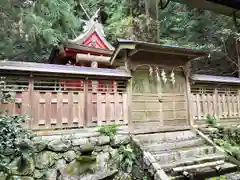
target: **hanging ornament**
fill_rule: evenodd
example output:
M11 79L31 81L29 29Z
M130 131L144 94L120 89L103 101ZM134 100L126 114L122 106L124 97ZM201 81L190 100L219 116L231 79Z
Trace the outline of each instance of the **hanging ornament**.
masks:
M149 76L152 77L153 75L153 69L150 65L149 67Z
M175 84L175 75L173 69L170 75L170 81L173 83L171 84Z
M161 81L159 73L159 68L157 66L155 70L156 76L156 78L159 83Z
M165 69L162 69L161 74L162 81L165 83L167 82L166 74L164 70Z

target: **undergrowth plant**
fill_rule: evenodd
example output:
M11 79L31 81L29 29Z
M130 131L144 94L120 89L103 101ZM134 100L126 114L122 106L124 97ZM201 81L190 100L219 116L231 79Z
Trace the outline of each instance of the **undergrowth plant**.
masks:
M211 115L207 115L206 119L207 123L211 126L216 126L217 124L217 118L216 117Z
M107 136L111 136L109 137L115 136L117 132L117 127L118 129L119 125L114 124L112 125L107 125L99 127L98 132L99 130L100 134Z
M121 146L118 151L116 155L115 155L110 158L112 162L112 163L117 164L118 168L128 173L131 173L133 166L136 162L136 156L134 151L130 144L126 146Z
M19 157L19 161L17 163L19 172L24 171L24 169L28 166L30 162L29 159L31 155L32 157L33 151L33 144L31 140L32 136L33 136L32 132L28 130L23 127L23 124L26 118L26 116L19 115L13 116L9 115L6 113L0 113L0 172L3 172L8 175L9 178L12 173L11 170L8 166L9 162L9 159ZM7 92L0 89L0 103L13 103L14 101L11 96L11 94ZM4 111L6 110L1 110Z
M236 159L240 160L240 131L239 127L226 127L219 125L217 125L217 119L214 117L208 116L207 121L208 122L210 127L213 127L217 130L211 131L210 136L210 137L217 145L221 147L230 155L236 158Z

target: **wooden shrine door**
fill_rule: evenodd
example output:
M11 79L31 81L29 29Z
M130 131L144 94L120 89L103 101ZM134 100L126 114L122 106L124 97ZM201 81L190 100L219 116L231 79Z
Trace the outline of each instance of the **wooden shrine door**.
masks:
M153 76L150 76L148 70L138 70L133 73L133 79L132 102L132 117L133 125L136 127L143 125L145 128L149 126L152 128L158 128L163 129L170 126L179 127L185 126L188 124L187 117L187 109L186 86L184 74L180 72L175 72L175 82L174 84L168 79L166 83L157 80L156 76L153 72ZM166 72L166 76L170 76L170 72Z

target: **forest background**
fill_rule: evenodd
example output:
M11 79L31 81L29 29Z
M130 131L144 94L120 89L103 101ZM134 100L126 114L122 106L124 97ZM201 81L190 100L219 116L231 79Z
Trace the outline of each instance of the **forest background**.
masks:
M238 30L234 25L232 18L205 10L191 8L186 5L171 1L165 9L162 8L158 0L50 0L43 0L39 1L29 0L0 0L0 59L16 60L21 61L47 62L52 47L64 42L77 36L81 33L84 22L96 12L99 7L102 11L104 28L107 39L112 43L118 38L128 39L159 43L166 45L177 46L208 51L212 53L211 58L205 59L197 59L192 68L198 73L229 75L236 76L238 70L237 66L238 50Z

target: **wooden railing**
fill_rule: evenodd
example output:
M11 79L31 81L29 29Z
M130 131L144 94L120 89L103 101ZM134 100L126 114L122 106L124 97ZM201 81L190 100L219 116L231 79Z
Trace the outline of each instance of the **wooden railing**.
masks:
M6 77L5 82L0 88L11 92L12 96L15 97L15 102L8 104L1 104L0 108L4 108L8 110L8 114L14 115L15 114L25 114L29 117L26 122L26 126L31 129L51 129L74 128L89 126L95 126L111 124L128 124L128 119L126 83L124 80L100 80L101 84L98 84L98 79L88 79L90 80L78 79L73 80L58 78L60 79L40 78L35 78L31 79L28 77L21 78L22 81L15 77ZM67 84L71 82L71 86Z
M219 123L226 124L240 124L240 89L232 87L233 88L213 88L203 87L205 88L195 86L191 88L192 93L191 102L191 111L192 117L194 120L195 124L199 125L203 125L207 123L206 122L205 120L208 115L217 117L219 121Z

